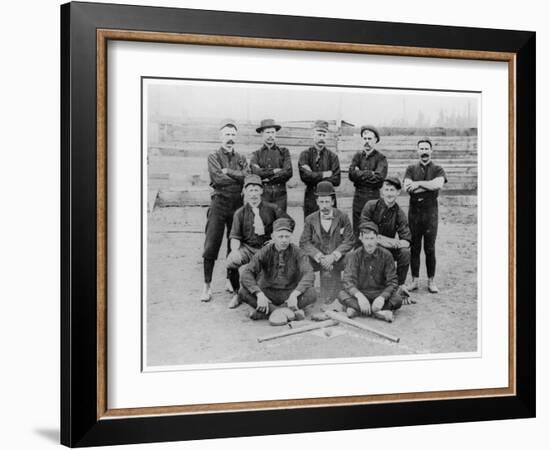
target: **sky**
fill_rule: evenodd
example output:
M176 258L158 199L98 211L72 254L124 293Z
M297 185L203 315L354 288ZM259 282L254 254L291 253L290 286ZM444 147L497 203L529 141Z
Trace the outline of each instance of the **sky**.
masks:
M242 83L177 80L149 80L148 90L149 118L159 116L185 120L197 118L219 119L230 117L236 120L258 121L264 118L273 118L282 122L320 119L333 120L344 120L353 124L371 123L378 126L444 126L443 121L455 121L454 125L476 127L480 94L369 88L312 86L272 85L261 83Z

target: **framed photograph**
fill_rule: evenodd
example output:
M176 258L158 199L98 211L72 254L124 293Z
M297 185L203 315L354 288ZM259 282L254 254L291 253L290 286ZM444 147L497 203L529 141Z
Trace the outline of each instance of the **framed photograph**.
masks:
M61 442L70 447L535 417L535 32L70 2L61 6L61 175L62 228L61 233Z

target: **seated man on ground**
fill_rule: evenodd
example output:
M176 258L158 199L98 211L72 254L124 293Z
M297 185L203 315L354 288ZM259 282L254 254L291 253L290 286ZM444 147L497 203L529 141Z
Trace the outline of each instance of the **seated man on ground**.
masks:
M350 220L344 212L334 207L335 199L335 191L333 185L328 181L322 181L317 185L315 195L319 209L308 216L305 221L304 228L300 240L300 247L309 257L313 269L320 272L320 283L321 297L325 303L333 302L341 288L341 274L344 268L344 257L352 248L354 244L354 236Z
M231 251L227 258L227 268L234 294L228 306L230 308L236 308L240 304L238 295L239 287L239 268L249 262L253 255L257 252L271 239L272 227L275 220L281 217L288 217L286 213L276 205L262 200L263 189L261 178L257 175L249 175L245 178L244 187L244 196L245 204L235 212L229 237Z
M314 287L314 273L307 256L300 248L290 242L295 222L289 218L278 218L273 224L272 242L265 245L253 256L249 264L245 265L242 270L240 280L242 286L239 291L239 301L247 303L255 309L249 317L254 320L270 318L270 323L276 325L283 325L293 318L300 319L304 318L303 308L316 302L317 296ZM284 307L284 310L278 309Z
M402 297L397 292L397 278L394 261L391 253L378 245L378 226L372 222L361 222L359 230L359 236L362 246L349 254L343 276L343 289L339 295L339 301L345 307L348 317L352 318L359 314L371 316L390 322L394 319L393 312L401 307Z
M387 177L384 181L381 190L381 198L376 200L371 200L366 203L361 213L361 217L360 222L373 222L379 227L378 245L388 250L392 255L397 265L397 273L399 289L404 298L404 304L416 303L410 296L405 284L410 261L410 251L411 233L406 215L396 201L401 189L401 183L397 177Z

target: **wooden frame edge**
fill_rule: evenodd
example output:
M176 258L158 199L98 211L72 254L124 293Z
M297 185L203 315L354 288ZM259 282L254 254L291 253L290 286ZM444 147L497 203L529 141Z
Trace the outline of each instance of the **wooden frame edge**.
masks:
M301 41L297 40L194 34L121 30L98 28L96 32L97 42L97 104L97 304L97 420L179 414L198 414L279 409L347 406L351 405L492 397L514 396L517 392L516 379L516 280L516 187L515 183L516 133L516 53L412 47L316 41ZM513 250L509 263L509 386L504 388L480 389L375 395L277 400L154 407L107 409L107 363L106 359L107 341L107 252L106 248L107 236L106 223L107 201L107 40L114 40L242 47L388 55L399 56L483 60L507 62L509 73L509 203L509 251Z

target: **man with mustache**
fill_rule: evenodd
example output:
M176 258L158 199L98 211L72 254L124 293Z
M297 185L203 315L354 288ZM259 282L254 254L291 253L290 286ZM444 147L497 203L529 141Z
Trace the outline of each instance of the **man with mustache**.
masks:
M360 134L362 142L362 149L353 156L348 173L349 178L353 183L355 187L352 210L353 212L353 230L357 240L361 213L366 202L370 200L375 200L380 198L380 188L387 175L388 169L388 165L386 157L375 148L380 139L379 131L373 125L363 125L360 129Z
M249 262L253 255L259 251L271 238L273 222L280 217L289 217L277 205L266 202L262 199L263 189L262 181L258 175L249 175L245 178L244 189L245 204L235 212L230 235L231 252L227 258L227 265L234 294L228 306L230 308L237 308L240 303L237 294L239 290L239 268Z
M397 274L400 293L404 296L404 304L415 303L413 299L409 298L409 294L405 284L410 261L410 248L411 234L406 215L396 201L401 189L401 183L397 177L387 177L384 181L381 190L381 198L377 200L369 200L365 205L361 214L361 223L368 222L373 222L379 227L378 244L389 251L392 255L397 265Z
M438 225L438 195L439 191L447 181L446 173L441 166L435 164L431 161L432 149L432 141L427 137L419 140L417 144L418 163L408 166L404 178L404 188L410 195L409 212L408 216L411 233L411 269L412 281L408 288L411 292L419 288L420 256L423 239L428 279L428 290L432 293L439 292L434 280L436 265L435 247Z
M304 219L318 209L315 194L315 190L318 183L324 180L330 182L334 187L339 186L341 181L340 166L338 156L326 147L326 141L329 130L327 121L317 120L314 124L312 133L313 145L299 155L298 167L301 180L306 184L306 189L304 195Z
M354 242L354 237L350 220L346 214L334 207L335 197L335 192L331 183L327 181L322 181L317 186L315 193L319 210L311 214L306 218L303 231L300 240L300 247L309 257L314 270L320 272L320 282L321 296L325 304L334 301L341 288L341 273L344 268L344 257L352 249Z
M339 301L346 309L347 316L352 318L360 314L377 318L391 323L394 319L393 312L401 307L402 297L397 292L397 277L393 257L387 250L378 245L378 226L372 222L361 222L359 229L359 238L362 245L349 254L343 276L343 289L339 295Z
M213 190L211 197L211 204L207 212L206 233L203 253L204 271L204 287L200 297L202 302L208 302L212 299L211 282L215 261L218 256L225 229L228 237L228 254L229 252L229 233L231 229L234 212L242 206L242 191L244 179L248 172L248 166L245 157L234 151L234 145L237 132L237 125L232 119L223 120L220 126L220 135L221 145L219 149L208 156L208 169L210 177L210 185Z
M272 119L264 119L256 130L257 133L261 133L262 137L264 143L260 149L252 153L250 160L250 167L253 174L259 175L264 184L262 197L264 201L276 204L280 208L286 212L287 208L287 198L286 183L292 176L293 172L289 150L284 147L279 147L276 142L276 138L277 132L282 128Z
M303 308L316 302L317 295L314 286L314 274L307 255L298 247L290 242L295 222L289 218L279 218L273 224L272 242L265 245L253 256L249 264L243 267L240 280L242 286L239 291L239 301L247 303L255 309L250 316L251 320L265 319L269 318L272 325L283 325L289 320L304 318ZM277 308L283 308L284 315L277 314Z

